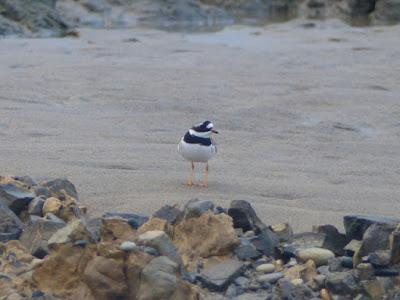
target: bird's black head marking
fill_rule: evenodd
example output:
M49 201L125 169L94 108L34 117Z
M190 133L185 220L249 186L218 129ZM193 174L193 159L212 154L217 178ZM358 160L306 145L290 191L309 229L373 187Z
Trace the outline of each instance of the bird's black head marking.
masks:
M212 130L213 128L213 124L212 122L207 120L202 123L194 125L192 128L194 130L198 132L207 132Z

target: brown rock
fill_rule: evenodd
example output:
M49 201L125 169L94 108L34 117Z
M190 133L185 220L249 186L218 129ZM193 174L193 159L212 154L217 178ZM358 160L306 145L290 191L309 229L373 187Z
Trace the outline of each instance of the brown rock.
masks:
M89 261L83 274L83 280L91 290L96 300L121 299L126 299L128 292L128 287L125 281L124 268L122 263L112 259L108 259L104 257L98 256Z
M332 298L330 294L327 289L321 289L320 294L321 298L324 300L332 300Z
M97 251L99 255L108 258L112 258L118 260L123 260L126 256L124 251L120 249L120 240L117 240L113 241L99 242L97 245Z
M211 212L206 212L197 218L190 218L184 220L174 227L174 234L173 241L181 254L185 265L192 267L196 265L196 261L200 258L208 258L214 256L219 256L231 253L233 246L239 243L239 241L235 233L233 226L232 218L224 213L215 215Z
M58 216L58 214L61 208L62 204L62 203L59 199L54 197L49 197L51 198L47 198L43 206L43 215L45 215L48 213L53 213L53 214Z
M167 232L165 233L170 234L170 226L168 226L168 224L167 220L162 219L155 217L152 218L140 227L138 229L138 233L140 234L144 233L148 231L153 231L157 230Z
M102 226L100 230L100 236L103 241L112 241L118 239L128 241L134 241L138 235L135 229L132 228L128 223L128 221L121 218L115 217L117 218L112 218L102 219Z
M125 269L126 279L128 286L128 299L137 299L138 291L140 287L140 276L143 269L152 259L153 257L144 252L131 252L126 260L125 265Z
M314 262L315 261L309 260L304 264L300 265L296 265L284 271L285 277L293 280L294 279L301 279L305 282L307 282L311 280L317 275L316 266Z
M4 244L0 244L0 253L3 253L0 257L0 273L4 273L10 276L16 276L16 275L30 271L32 268L31 264L34 258L24 246L17 240L12 240Z
M42 264L35 269L32 275L33 281L40 290L56 294L63 298L72 299L82 299L95 300L89 288L81 280L83 272L85 269L88 262L92 259L95 254L95 247L90 245L83 248L79 247L75 247L69 244L63 244L43 260Z

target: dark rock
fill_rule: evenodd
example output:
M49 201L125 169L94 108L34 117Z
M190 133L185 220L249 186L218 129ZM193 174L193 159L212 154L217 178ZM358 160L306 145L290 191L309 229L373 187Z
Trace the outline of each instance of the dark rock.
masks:
M28 30L21 25L19 23L12 20L8 19L1 15L0 16L0 35L6 35L23 36L28 34Z
M238 276L240 277L237 277L234 281L235 284L239 286L243 289L246 290L248 287L250 283L250 280L247 278L242 276Z
M25 185L29 187L32 187L37 185L36 183L31 177L27 176L15 176L14 179L18 181L19 181Z
M20 241L23 246L25 246L32 255L39 258L43 258L45 256L49 253L48 241L53 234L57 231L65 226L65 222L57 222L44 219L40 219L40 220L28 225L25 229L20 238Z
M368 257L368 261L375 267L388 267L390 264L391 259L391 255L390 250L378 250L374 252L369 254Z
M344 217L344 225L346 233L347 240L350 241L354 239L358 240L362 240L364 234L370 225L375 224L385 224L394 225L400 222L400 218L396 217L371 216L354 215L348 215Z
M74 242L74 246L81 247L83 248L86 247L87 243L88 245L88 241L84 240L78 240Z
M355 273L359 281L365 280L369 280L373 279L374 275L374 270L373 266L369 263L361 263L357 265Z
M348 0L344 1L340 1L338 6L342 13L343 13L351 17L356 17L367 16L374 10L375 6L375 1L373 0ZM353 126L349 127L353 129ZM348 126L350 125L346 125L344 126ZM350 129L345 129L348 130Z
M45 293L39 290L35 290L37 291L33 291L32 294L32 298L37 298L45 296Z
M296 285L295 285L288 279L283 278L278 281L273 290L273 295L272 299L274 300L287 299L310 299L313 297L313 293L311 289L304 284Z
M238 245L234 250L234 252L238 258L238 259L243 260L256 259L262 256L261 252L257 251L253 245Z
M40 186L35 186L34 189L35 194L39 197L43 197L45 199L49 198L50 196L51 198L51 194L48 188Z
M376 1L375 9L373 13L373 19L379 23L387 24L387 23L391 24L395 23L400 22L400 1L398 0L378 0L380 1Z
M345 267L343 267L343 258L341 257L336 257L331 259L330 259L328 263L330 273L331 272L340 272L345 270ZM351 259L351 269L353 266L352 260Z
M63 201L62 196L63 196L67 195L73 198L78 199L78 195L75 186L68 179L64 178L59 178L57 179L39 183L41 186L47 188L49 191L51 196L58 198Z
M375 276L388 277L390 277L399 276L400 274L399 270L390 268L377 268L379 269L375 269Z
M275 224L270 226L271 230L278 236L280 242L291 242L291 241L293 237L293 230L291 226L287 223L281 223L279 224Z
M332 273L327 275L326 282L326 286L328 290L335 294L342 295L355 295L359 292L359 288L356 280L354 276L351 272L347 271L349 272L338 272Z
M347 244L346 235L339 232L337 228L335 226L331 225L323 225L321 226L314 226L313 229L314 232L321 233L325 234L325 239L322 247L331 250L334 254L339 256L344 255L344 251L343 249L346 245Z
M391 234L390 239L390 244L391 258L391 262L392 264L396 264L400 263L400 232L397 227L397 229Z
M292 238L290 243L283 244L283 254L286 259L288 259L291 257L295 257L297 252L300 250L311 248L322 248L325 242L326 234L322 233L308 232L303 233L295 234Z
M358 253L360 248L361 248L362 242L361 240L355 240L353 239L344 247L345 253L348 256L354 256L355 253Z
M178 221L182 214L182 211L175 207L167 205L163 206L163 207L153 214L153 217L155 217L166 220L168 223L173 225L174 224Z
M42 210L45 200L44 198L40 197L35 197L29 204L28 209L28 213L32 215L42 216Z
M141 226L149 220L150 219L146 216L137 214L129 213L105 212L107 213L103 214L103 218L107 219L108 218L113 218L118 217L123 219L127 221L130 226L135 229L139 228Z
M235 297L244 293L244 291L241 287L234 285L236 284L230 284L228 288L225 293L225 296L229 298L230 299Z
M254 246L265 255L270 256L277 257L279 253L278 249L279 239L276 234L261 221L256 214L254 210L248 202L244 200L235 200L231 202L231 204L228 213L233 219L234 228L242 228L244 232L251 230L255 231L257 237L253 241Z
M15 239L18 239L20 235L22 232L24 226L20 220L14 213L14 212L9 209L6 204L4 204L0 199L0 242L4 242Z
M351 268L349 269L353 268L353 262L352 258L347 256L343 256L342 258L341 256L341 263L344 268Z
M0 201L2 201L18 216L24 208L25 209L35 196L33 192L30 191L17 186L13 184L0 184Z
M237 260L229 259L217 264L213 265L208 268L204 270L197 276L197 280L202 284L202 286L212 291L225 291L230 284L238 277L243 274L246 268L245 264Z
M223 213L228 214L228 213L227 209L223 208L219 206L218 206L214 208L214 212L215 214L219 214Z
M213 211L214 207L214 205L211 201L198 199L192 199L185 204L183 215L184 213L184 218L188 218L197 217L201 216L203 213L209 210Z

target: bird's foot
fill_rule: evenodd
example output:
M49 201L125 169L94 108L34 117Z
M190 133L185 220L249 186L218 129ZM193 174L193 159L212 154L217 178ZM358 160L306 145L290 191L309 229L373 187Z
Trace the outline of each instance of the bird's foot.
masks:
M185 184L188 186L192 186L196 184L192 183L194 182L190 180L191 181L189 181Z

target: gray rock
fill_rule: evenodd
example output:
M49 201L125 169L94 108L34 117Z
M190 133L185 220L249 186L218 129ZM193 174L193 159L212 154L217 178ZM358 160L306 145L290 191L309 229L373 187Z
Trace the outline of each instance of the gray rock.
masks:
M400 271L396 269L390 268L376 268L374 272L375 276L386 277L395 277L400 275Z
M184 211L183 213L185 218L199 217L200 216L205 212L209 210L213 211L214 207L214 205L211 201L198 199L193 199L189 201L185 204Z
M353 262L352 258L347 256L343 256L342 258L341 256L341 263L344 268L351 268L349 269L353 268Z
M283 273L279 272L277 272L273 273L260 275L257 276L257 281L260 283L267 282L273 284L276 282L280 279L284 277Z
M50 196L51 198L51 194L48 188L41 186L35 186L33 189L35 193L38 197L43 197L45 199L49 198Z
M28 34L28 30L21 25L19 23L12 20L8 19L1 15L0 16L0 36L5 35L21 36L25 36Z
M238 277L242 275L246 268L245 264L237 260L233 259L229 259L222 262L213 265L204 270L197 276L197 280L202 284L202 286L212 291L222 291L226 290L231 283Z
M325 234L325 239L323 244L322 247L331 250L334 254L339 256L344 255L344 247L345 247L347 243L346 236L345 234L340 233L336 227L332 225L322 225L320 226L314 226L313 229L314 232L321 233Z
M391 258L391 262L392 264L396 264L400 263L400 232L398 227L391 235L390 238L390 244Z
M167 257L179 265L182 265L182 260L175 246L170 239L166 233L162 231L148 231L138 236L138 242L147 246L153 247L162 255Z
M159 254L157 250L155 248L151 247L143 247L143 251L150 255L154 256L158 256Z
M29 187L32 187L37 185L36 182L30 177L25 175L23 176L15 176L14 179L20 182Z
M10 184L0 184L0 200L8 206L16 215L20 214L22 210L26 208L30 202L34 199L35 195L32 191L25 189L19 187L13 184L9 183Z
M251 230L253 230L257 235L253 241L253 245L261 252L265 255L270 256L277 257L279 253L278 249L279 241L278 236L259 219L254 210L251 206L250 203L244 200L233 200L228 210L228 214L232 217L233 221L234 228L242 228L244 232Z
M160 256L153 259L145 266L141 273L141 282L139 290L139 293L143 299L170 299L171 296L178 287L178 282L176 276L178 269L178 264L172 261L166 256Z
M304 284L296 285L295 285L289 280L285 278L281 278L277 283L273 289L273 295L272 300L289 299L310 299L313 297L313 293L311 289Z
M352 256L357 252L358 252L361 247L362 243L362 241L360 240L356 240L352 239L344 248L345 252L347 256Z
M348 215L344 217L344 225L346 233L347 240L350 241L354 239L358 240L362 240L364 234L370 225L375 224L387 224L391 225L400 223L400 218L396 217L371 216L356 215Z
M141 226L149 220L150 219L146 216L138 214L128 213L108 212L106 212L102 217L107 219L108 218L113 218L118 217L123 219L127 221L130 226L135 229L139 228Z
M32 215L42 216L42 210L45 200L43 197L35 197L29 204L28 209L28 213Z
M7 205L3 203L1 199L0 200L0 242L6 242L10 240L17 239L18 239L21 234L24 227L24 226L20 220L14 213L14 212L9 209Z
M130 251L132 251L138 248L136 244L133 242L127 241L125 241L121 243L120 248L121 250L129 252Z
M32 255L39 258L43 258L45 256L49 253L48 241L53 234L58 230L65 226L65 222L56 222L44 219L40 219L35 222L27 226L21 236L20 239L21 244L25 246Z
M391 254L390 250L378 250L374 252L369 254L368 257L368 261L375 267L381 268L383 267L387 267L390 265L391 261Z
M55 232L53 234L48 240L48 247L50 248L55 245L69 243L74 242L78 240L85 240L93 243L94 239L90 231L86 228L86 224L84 220L77 219L69 223L65 226L59 229Z
M250 283L250 280L248 278L241 276L237 277L234 281L234 283L244 289L244 290L247 289Z
M182 211L175 207L167 205L164 206L153 214L153 217L155 217L166 220L168 223L173 225L174 224L179 220L182 215Z
M45 219L50 221L60 223L65 225L66 223L66 222L52 213L47 213L45 217Z
M255 249L256 248L252 245L238 245L234 250L235 255L241 260L247 260L256 259L260 257L261 257L262 253Z
M380 1L376 1L375 9L373 13L373 17L375 21L375 23L382 24L392 24L400 22L400 1L398 0L378 0Z
M256 267L256 271L262 273L271 273L275 271L275 267L274 264L270 263L265 263L267 264L262 264Z
M354 296L358 294L359 290L359 288L356 280L352 272L348 271L349 272L338 272L332 273L327 275L326 282L326 286L328 290L335 294L342 295L350 295Z
M241 287L234 285L236 284L230 284L228 288L225 293L225 296L229 298L230 299L235 297L244 293L244 291Z
M78 195L75 187L68 179L64 178L59 178L53 180L42 182L41 181L40 186L47 188L49 191L51 196L63 200L61 196L65 193L66 194L73 198L78 199Z
M286 259L291 257L295 257L297 252L304 249L313 248L323 248L325 241L326 237L326 233L306 232L293 235L290 243L283 244L283 254Z

